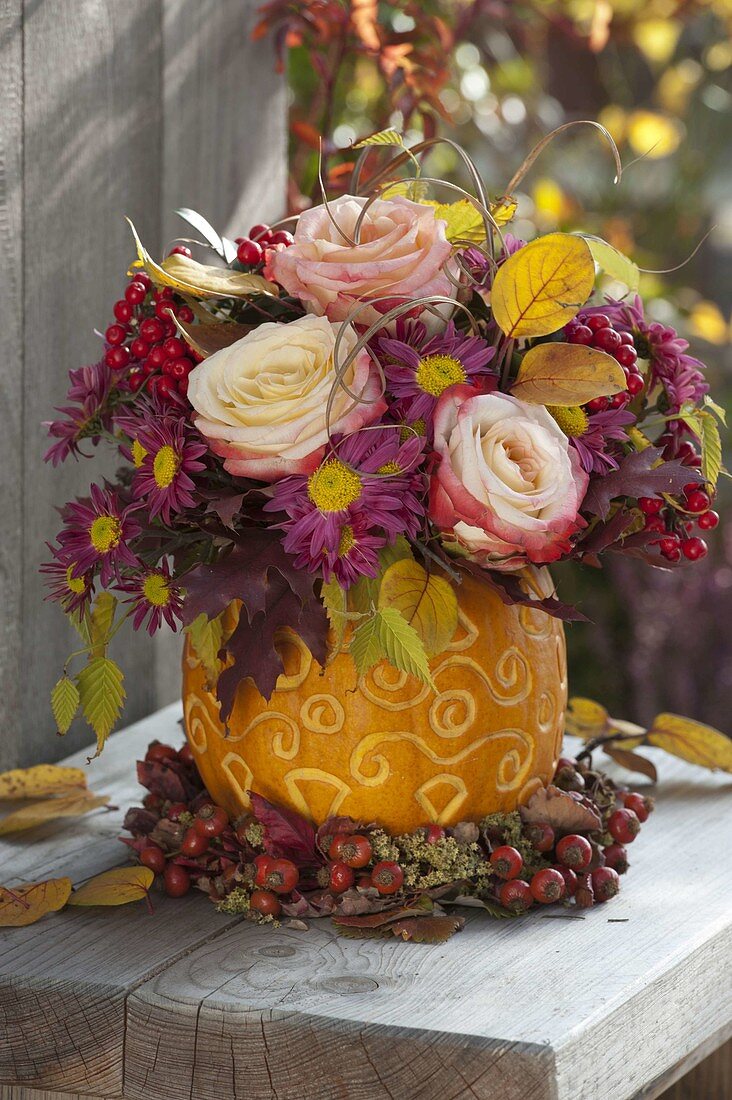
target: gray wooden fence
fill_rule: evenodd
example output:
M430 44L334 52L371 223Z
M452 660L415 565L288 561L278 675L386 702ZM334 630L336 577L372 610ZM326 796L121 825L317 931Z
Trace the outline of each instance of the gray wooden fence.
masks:
M89 741L89 729L76 726L63 741L55 737L47 696L74 641L58 607L43 602L37 567L47 555L44 544L59 526L55 508L76 493L85 492L101 465L72 460L56 472L41 462L46 440L40 424L64 397L67 369L96 360L100 344L92 329L107 325L133 251L124 215L130 216L154 251L187 229L171 212L182 204L200 210L218 227L237 236L253 221L282 212L285 187L285 91L268 42L250 43L256 0L0 0L0 335L2 339L0 427L0 767L54 759ZM179 642L126 635L116 650L126 675L130 721L173 699L178 689Z

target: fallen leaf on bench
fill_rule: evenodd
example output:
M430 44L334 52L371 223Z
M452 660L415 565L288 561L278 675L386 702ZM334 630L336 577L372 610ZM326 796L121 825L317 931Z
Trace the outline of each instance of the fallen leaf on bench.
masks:
M0 820L0 836L27 830L61 817L80 816L109 803L107 796L96 796L84 789L78 793L29 804L9 814Z
M712 727L699 722L670 713L663 713L656 717L646 737L647 743L655 746L690 763L714 770L720 769L732 773L732 740Z
M66 903L72 890L72 882L68 877L34 883L24 884L12 889L0 886L0 927L20 927L32 924L48 913L60 910Z
M104 872L89 880L71 895L68 905L79 906L114 906L139 901L146 897L154 878L154 873L150 868L139 866L126 866Z
M49 764L40 764L27 768L14 769L0 774L0 800L15 800L48 797L86 788L86 773L80 768L58 766Z

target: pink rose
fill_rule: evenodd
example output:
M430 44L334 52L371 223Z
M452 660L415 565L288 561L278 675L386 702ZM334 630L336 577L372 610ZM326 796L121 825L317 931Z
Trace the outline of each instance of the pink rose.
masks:
M333 222L352 240L355 235L355 227L366 198L345 195L328 204L331 218L323 205L304 211L298 220L294 244L270 257L270 274L291 294L306 302L313 313L326 316L333 321L345 319L355 303L390 296L396 305L403 300L426 295L451 295L451 284L442 269L452 250L445 236L445 222L435 217L434 208L400 197L376 200L369 208L360 227L359 244L350 245ZM370 324L388 309L388 303L378 303L375 307L363 310L355 320L360 324Z
M529 563L553 562L570 550L570 536L586 525L578 513L589 479L561 428L543 406L531 405L501 393L476 394L475 389L461 384L446 391L439 401L434 418L434 447L441 460L431 480L429 515L447 542L451 541L481 564L500 570L518 569Z
M214 452L225 459L224 467L230 474L271 482L290 474L312 472L320 462L330 433L351 433L375 420L385 411L380 374L366 350L360 351L342 377L347 390L337 383L334 356L336 336L340 327L321 317L307 316L289 323L264 323L238 341L203 360L189 375L188 398L198 415L194 421ZM339 351L339 362L343 362L356 343L357 336L350 326L345 330ZM330 391L334 393L328 423L325 418Z

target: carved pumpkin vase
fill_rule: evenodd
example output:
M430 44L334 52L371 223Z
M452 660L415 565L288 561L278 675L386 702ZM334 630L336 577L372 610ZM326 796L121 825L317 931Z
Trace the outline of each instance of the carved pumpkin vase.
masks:
M515 808L552 777L561 744L567 687L565 642L562 624L538 609L504 605L488 585L468 574L458 588L459 626L449 647L430 662L437 692L383 661L358 681L352 657L343 650L322 670L298 636L283 630L280 650L285 671L268 703L248 679L240 684L226 735L215 696L206 687L206 675L189 641L183 661L183 693L186 731L202 776L212 797L236 817L249 808L249 789L309 817L318 824L335 813L378 824L393 833L409 832L429 822L448 825ZM534 584L550 592L548 575L535 574Z

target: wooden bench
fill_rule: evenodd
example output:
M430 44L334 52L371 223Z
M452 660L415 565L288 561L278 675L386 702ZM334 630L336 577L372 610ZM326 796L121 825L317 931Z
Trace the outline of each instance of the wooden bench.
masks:
M678 1085L667 1096L719 1100L732 1097L732 895L729 853L732 840L732 782L652 751L660 773L658 809L631 850L633 868L618 899L576 916L553 910L516 921L497 921L470 909L465 931L441 947L342 939L325 922L313 922L308 931L260 929L244 920L219 915L199 893L177 902L155 893L153 917L142 904L114 909L69 909L29 927L0 932L0 1099L91 1097L137 1100L382 1100L616 1100L657 1097L714 1050L693 1086ZM177 744L179 708L173 705L112 737L102 757L90 766L90 785L120 808L35 829L0 843L1 879L8 884L68 874L75 883L127 860L118 838L124 809L140 800L133 764L154 737Z

